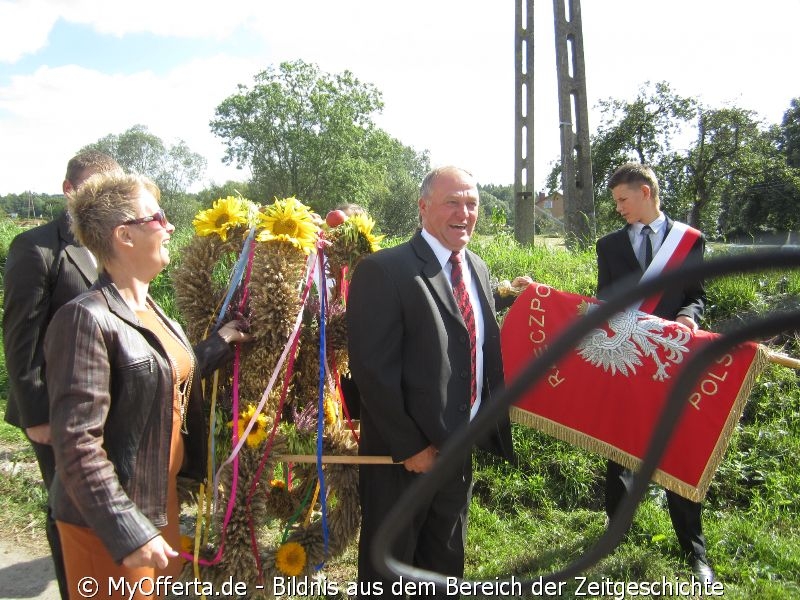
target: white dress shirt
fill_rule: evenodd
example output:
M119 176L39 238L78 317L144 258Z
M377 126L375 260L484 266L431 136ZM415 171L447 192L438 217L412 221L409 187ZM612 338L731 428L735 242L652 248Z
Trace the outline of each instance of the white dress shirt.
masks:
M465 256L465 250L461 251L463 277L469 295L475 317L476 335L476 399L470 411L470 420L476 415L481 402L483 378L483 345L485 337L483 314L479 300L479 293L477 284ZM421 234L433 251L442 267L452 291L451 275L452 267L450 259L452 252L441 244L437 239L423 228Z

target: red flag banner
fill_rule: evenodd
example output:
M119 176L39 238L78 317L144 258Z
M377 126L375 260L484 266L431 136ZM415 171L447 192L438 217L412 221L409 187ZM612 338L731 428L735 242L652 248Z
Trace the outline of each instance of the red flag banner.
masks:
M524 395L511 410L512 419L560 439L602 455L632 469L638 468L676 376L693 352L719 335L700 330L692 334L685 326L638 311L626 311L613 316L604 326L593 330ZM739 419L756 377L768 362L766 352L757 343L747 343L737 347L712 363L694 389L671 441L653 479L664 487L692 500L699 501L704 497L728 444L730 436ZM535 282L520 295L504 319L501 335L506 381L511 382L533 357L538 356L567 327L598 303L596 299L560 291Z

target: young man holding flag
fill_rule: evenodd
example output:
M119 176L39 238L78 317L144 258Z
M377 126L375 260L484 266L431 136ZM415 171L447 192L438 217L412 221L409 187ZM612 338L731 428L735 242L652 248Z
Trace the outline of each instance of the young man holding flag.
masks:
M650 167L636 163L627 163L616 170L608 183L618 211L627 223L624 227L601 238L597 243L598 279L597 296L601 299L608 299L621 287L635 285L640 281L658 276L664 269L702 262L705 240L700 232L682 223L674 221L660 211L658 180ZM700 503L691 501L671 491L666 491L671 520L680 544L690 560L695 577L703 581L713 581L715 575L708 562L702 528ZM703 312L705 301L704 289L701 283L689 282L683 287L675 287L642 301L638 310L680 323L695 332ZM633 472L610 460L607 465L606 486L606 513L612 518L620 502L632 485Z

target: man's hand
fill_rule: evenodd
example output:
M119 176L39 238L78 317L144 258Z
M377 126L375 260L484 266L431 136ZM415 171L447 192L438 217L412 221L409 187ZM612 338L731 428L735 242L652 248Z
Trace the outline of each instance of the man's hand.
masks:
M681 324L685 326L691 330L689 331L695 332L699 329L698 324L690 317L683 315L679 315L675 320L676 322Z
M149 567L154 567L162 569L167 567L170 558L174 558L178 556L178 552L172 549L160 534L127 556L123 560L123 565L128 568Z
M517 276L510 282L507 280L502 281L498 284L497 291L500 297L518 296L530 285L534 282L530 276Z
M511 286L515 289L522 291L524 291L527 287L533 283L532 277L526 276L518 276L511 282Z
M43 424L26 428L25 431L28 438L33 442L45 445L51 445L51 431L49 423L45 423Z
M403 464L408 471L419 473L423 473L427 472L431 469L438 454L438 451L433 446L429 446L420 452L403 461Z

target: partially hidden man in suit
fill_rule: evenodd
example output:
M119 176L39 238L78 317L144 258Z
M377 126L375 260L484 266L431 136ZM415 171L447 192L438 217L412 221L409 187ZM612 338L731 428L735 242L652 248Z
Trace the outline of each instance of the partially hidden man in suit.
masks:
M503 383L500 337L487 265L466 247L476 224L480 199L473 176L457 167L443 167L428 174L423 181L418 203L422 228L409 241L366 257L356 266L350 287L347 310L350 368L361 395L361 455L391 455L397 465L361 465L359 475L362 516L358 566L359 594L361 598L390 596L392 580L384 578L371 562L370 554L377 530L387 513L413 482L432 467L440 449L454 432L467 426L470 420L495 397ZM467 456L460 467L442 479L438 492L415 517L393 549L393 554L405 563L451 576L462 577L464 566L464 542L472 482L471 457ZM502 457L513 459L510 425L506 417L481 445ZM523 287L532 280L520 276L512 283Z
M74 239L66 212L50 222L20 233L11 242L5 266L4 285L3 340L9 381L8 399L5 417L7 422L24 430L33 447L45 486L49 489L55 470L54 454L50 444L49 405L46 383L43 343L46 330L54 313L63 305L90 288L97 278L96 263L90 253ZM113 158L97 151L86 151L75 156L68 163L62 189L65 196L72 194L85 180L95 173L123 172L121 168ZM56 526L48 510L46 530L62 599L68 598L60 543ZM63 340L63 352L71 352L70 340Z
M650 167L636 163L627 163L616 170L608 184L616 204L616 210L627 222L626 226L599 239L596 245L598 268L598 298L609 298L619 287L635 285L647 270L649 277L658 271L669 257L687 264L702 262L705 244L703 235L684 224L671 220L660 211L658 180ZM701 519L701 505L667 490L667 500L672 523L682 549L688 558L697 577L704 581L713 581L714 575L707 558ZM663 295L649 312L659 317L681 323L693 331L697 330L705 306L705 293L702 283L692 282L663 291ZM622 499L632 485L633 473L615 462L609 461L607 466L606 485L606 513L612 517ZM684 236L689 236L685 256L676 253L676 244Z

